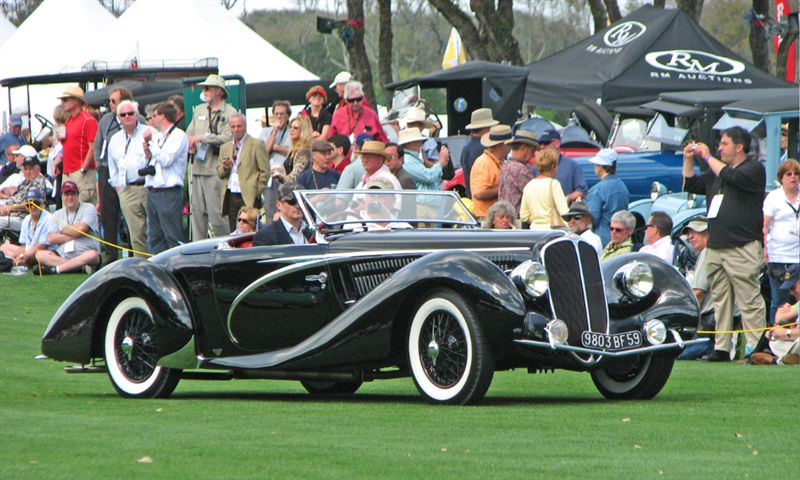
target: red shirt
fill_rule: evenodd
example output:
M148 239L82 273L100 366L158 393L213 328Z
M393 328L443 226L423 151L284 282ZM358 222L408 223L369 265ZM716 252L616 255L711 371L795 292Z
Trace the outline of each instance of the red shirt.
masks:
M349 104L346 107L337 109L333 116L330 127L328 131L328 139L334 135L339 134L349 137L352 135L353 140L363 132L370 134L374 139L388 144L388 139L380 123L377 113L369 107L363 106L359 116L355 118Z
M350 164L349 155L347 155L338 165L334 165L333 162L329 162L329 168L341 174L346 167Z
M89 149L89 143L94 142L98 129L98 123L92 115L82 110L80 113L69 118L66 122L66 136L63 142L63 173L68 174L80 169ZM93 161L89 167L94 170L95 166Z

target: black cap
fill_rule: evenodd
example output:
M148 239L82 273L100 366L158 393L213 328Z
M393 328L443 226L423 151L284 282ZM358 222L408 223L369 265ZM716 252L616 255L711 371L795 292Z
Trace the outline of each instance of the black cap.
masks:
M303 190L303 186L296 182L286 182L288 183L281 184L278 190L278 200L285 201L294 199L295 197L293 192L296 190Z

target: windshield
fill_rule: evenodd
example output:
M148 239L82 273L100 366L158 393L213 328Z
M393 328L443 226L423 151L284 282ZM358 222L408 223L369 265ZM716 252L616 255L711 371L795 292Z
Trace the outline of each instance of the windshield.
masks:
M331 226L342 225L346 228L359 226L363 227L413 228L421 223L427 226L451 226L456 225L473 226L477 224L467 209L453 192L437 191L395 190L374 190L336 190L302 191L297 192L302 199L314 224Z

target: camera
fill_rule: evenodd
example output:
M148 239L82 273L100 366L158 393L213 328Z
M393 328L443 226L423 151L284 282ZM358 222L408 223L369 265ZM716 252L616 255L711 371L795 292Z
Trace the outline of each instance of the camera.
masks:
M137 171L138 175L143 177L146 176L151 175L155 175L156 171L155 167L152 165L148 165L143 168L142 168Z

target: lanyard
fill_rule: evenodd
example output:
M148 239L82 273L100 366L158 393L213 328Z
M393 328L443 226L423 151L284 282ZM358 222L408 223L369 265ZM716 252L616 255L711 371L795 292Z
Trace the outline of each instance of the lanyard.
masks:
M176 127L176 124L173 124L168 130L166 134L161 140L160 142L157 142L159 149L163 147L171 134Z

